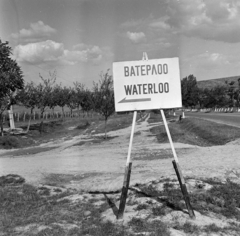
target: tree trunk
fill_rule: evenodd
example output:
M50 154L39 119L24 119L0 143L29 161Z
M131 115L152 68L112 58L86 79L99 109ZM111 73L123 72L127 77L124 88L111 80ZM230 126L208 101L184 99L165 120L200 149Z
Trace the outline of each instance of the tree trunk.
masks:
M0 117L1 129L1 136L3 137L4 136L3 129L3 118L2 113L0 113Z
M28 125L26 132L27 134L29 132L31 121L31 116L30 114Z
M54 120L54 108L52 108L52 117Z
M39 127L39 131L42 136L43 129L43 125L44 121L43 122L44 118L43 113L44 113L44 109L42 110L41 111L40 116L41 122Z
M107 125L107 119L105 117L105 139L107 139L107 133L106 129Z

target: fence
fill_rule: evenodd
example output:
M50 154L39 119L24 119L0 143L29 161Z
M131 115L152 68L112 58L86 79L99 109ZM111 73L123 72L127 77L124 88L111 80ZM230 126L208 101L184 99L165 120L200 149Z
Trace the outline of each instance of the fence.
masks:
M39 112L34 112L31 114L28 112L13 112L14 122L24 122L29 120L31 116L31 120L42 120L40 119L47 120L65 118L83 117L89 117L98 116L99 114L95 112L83 112L73 111L72 113L70 112L45 112L41 117L41 113ZM7 113L3 113L3 123L7 122L9 119L9 114Z

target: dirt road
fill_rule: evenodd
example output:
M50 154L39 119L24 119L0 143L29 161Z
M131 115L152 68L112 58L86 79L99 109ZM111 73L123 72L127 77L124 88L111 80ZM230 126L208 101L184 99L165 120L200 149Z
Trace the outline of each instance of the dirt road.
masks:
M75 137L71 140L44 144L41 148L55 148L48 151L42 152L35 154L20 156L13 155L13 151L0 151L0 175L17 174L25 178L27 182L34 184L46 183L49 179L49 176L60 176L62 180L61 185L87 191L113 191L121 189L129 142L131 127L120 130L109 132L109 136L115 138L99 143L93 143L90 136L82 135ZM238 182L240 174L239 170L240 164L240 140L238 140L223 146L205 147L200 147L177 143L174 144L179 158L179 162L185 177L192 177L199 178L204 177L211 178L215 177L223 179L230 178ZM176 178L172 164L172 157L170 144L159 144L155 136L150 133L149 129L154 126L163 124L148 124L147 119L143 122L138 122L136 126L132 150L133 164L131 179L131 184L147 182L162 177ZM82 141L86 143L82 145L76 145Z

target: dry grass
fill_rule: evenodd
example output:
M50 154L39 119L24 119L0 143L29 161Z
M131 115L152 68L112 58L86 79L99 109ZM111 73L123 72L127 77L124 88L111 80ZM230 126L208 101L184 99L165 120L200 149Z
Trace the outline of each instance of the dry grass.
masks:
M190 144L194 145L203 146L223 145L240 137L240 129L235 127L220 124L213 122L195 118L187 118L179 122L169 123L169 127L173 142L178 142ZM157 127L151 128L151 132L157 136L158 141L162 143L164 142L168 142L168 138L164 126Z

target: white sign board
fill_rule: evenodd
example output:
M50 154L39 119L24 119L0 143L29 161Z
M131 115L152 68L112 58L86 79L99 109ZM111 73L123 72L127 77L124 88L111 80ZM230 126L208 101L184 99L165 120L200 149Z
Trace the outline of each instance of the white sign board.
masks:
M182 107L181 86L179 66L179 58L168 58L166 59L144 60L138 61L118 62L114 62L113 65L114 92L115 96L115 109L117 112L124 111L145 110L152 109L161 109Z

